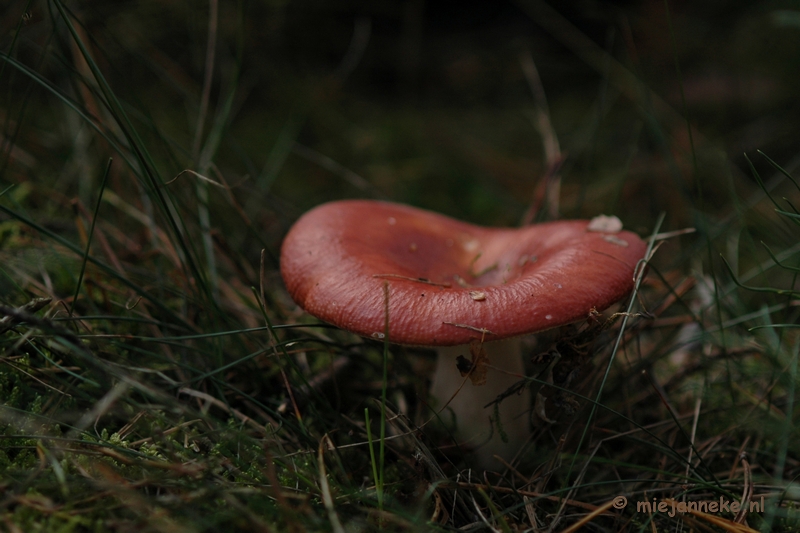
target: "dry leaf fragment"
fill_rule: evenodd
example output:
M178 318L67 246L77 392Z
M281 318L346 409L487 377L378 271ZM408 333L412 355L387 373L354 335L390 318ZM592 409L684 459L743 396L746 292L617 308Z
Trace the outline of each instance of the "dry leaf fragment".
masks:
M459 356L457 365L462 377L468 375L473 385L478 386L484 385L486 381L488 358L481 342L477 340L473 340L470 344L470 350L472 357L472 362L467 362L463 356Z

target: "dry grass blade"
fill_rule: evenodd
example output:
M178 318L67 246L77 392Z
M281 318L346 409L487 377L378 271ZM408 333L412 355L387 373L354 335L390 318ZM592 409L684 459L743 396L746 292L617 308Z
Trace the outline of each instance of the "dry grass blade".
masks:
M320 442L318 448L318 456L319 480L324 506L327 511L329 520L334 533L346 533L337 514L333 499L331 494L329 482L324 460L324 448L332 445L326 434Z
M599 507L590 513L581 518L581 519L570 526L562 530L562 533L572 533L579 530L598 516L614 506L615 502L616 501L612 500Z

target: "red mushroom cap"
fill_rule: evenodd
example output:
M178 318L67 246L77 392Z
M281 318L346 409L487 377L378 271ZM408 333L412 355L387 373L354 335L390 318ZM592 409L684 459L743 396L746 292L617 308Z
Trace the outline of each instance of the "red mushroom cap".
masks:
M560 221L513 229L485 228L458 221L436 213L389 202L353 200L323 204L303 215L290 230L281 249L281 272L290 295L308 313L344 329L366 337L384 338L384 283L389 283L390 342L408 345L460 345L483 337L487 341L541 331L587 318L592 309L603 310L632 291L635 266L645 253L646 244L636 235L626 231L607 233L587 230L590 221Z

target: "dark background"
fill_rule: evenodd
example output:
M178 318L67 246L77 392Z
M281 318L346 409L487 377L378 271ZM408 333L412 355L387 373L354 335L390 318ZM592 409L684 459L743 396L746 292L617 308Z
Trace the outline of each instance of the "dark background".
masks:
M519 59L529 54L538 69L563 155L561 214L586 218L602 211L613 212L638 229L647 229L658 212L667 211L669 225L693 224L692 209L704 189L701 208L723 212L731 205L732 190L747 196L753 183L744 155L759 149L790 167L796 154L800 44L798 12L787 2L669 2L652 1L560 3L553 8L539 1L499 2L458 2L411 0L407 2L225 2L220 5L212 90L204 134L229 95L233 102L222 126L222 142L212 158L252 217L267 230L274 246L290 221L311 206L330 199L359 196L387 198L437 210L475 222L502 225L519 223L546 168L540 134L531 117L536 104ZM202 2L78 2L70 5L92 42L91 49L118 98L137 111L143 134L159 137L152 145L165 181L198 162L192 152L206 61L208 6ZM62 24L53 23L48 5L33 1L15 53L80 102L82 90L71 76L77 67ZM51 138L31 138L32 156L54 173L70 156L71 135L52 139L52 117L37 118ZM19 91L43 92L16 73L5 72L15 81L5 93L10 116L33 113L20 105ZM8 49L16 22L12 8L2 21ZM334 161L340 173L320 165L317 155ZM343 178L343 168L359 175L364 181ZM225 216L218 216L215 224L230 233ZM64 158L50 158L54 142ZM3 182L24 179L7 173ZM692 123L692 145L685 119ZM99 156L105 147L92 143Z

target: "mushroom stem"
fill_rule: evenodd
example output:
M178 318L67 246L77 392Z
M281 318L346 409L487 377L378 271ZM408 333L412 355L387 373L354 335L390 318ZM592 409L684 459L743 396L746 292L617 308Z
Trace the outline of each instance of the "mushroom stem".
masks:
M525 387L519 394L507 397L498 405L502 429L508 440L504 442L497 427L491 420L495 412L494 406L484 407L525 376L520 336L504 340L485 343L484 348L492 368L488 368L486 384L475 387L470 380L462 377L456 366L456 359L459 354L469 358L469 348L463 345L437 348L437 366L431 388L431 395L436 401L437 411L450 400L440 417L449 426L454 417L456 428L455 434L460 442L475 449L474 456L481 468L497 467L501 465L493 456L497 455L510 462L530 435L529 413L531 406L529 388Z

